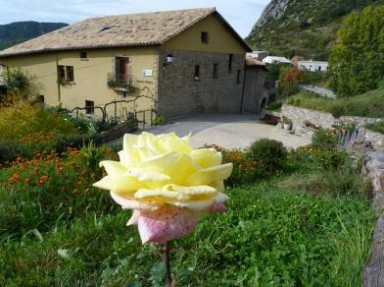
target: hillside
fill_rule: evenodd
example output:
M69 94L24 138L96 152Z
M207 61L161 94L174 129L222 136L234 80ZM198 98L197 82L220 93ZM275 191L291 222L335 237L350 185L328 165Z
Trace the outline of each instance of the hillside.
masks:
M64 23L43 23L31 21L27 21L25 22L15 22L10 24L0 25L0 50L4 49L11 46L30 39L44 34L68 25Z
M290 57L294 55L298 55L314 59L323 60L327 59L332 46L336 40L336 35L343 17L354 11L361 10L369 5L384 5L384 0L272 0L265 9L246 40L255 50L267 50L274 54L284 55Z

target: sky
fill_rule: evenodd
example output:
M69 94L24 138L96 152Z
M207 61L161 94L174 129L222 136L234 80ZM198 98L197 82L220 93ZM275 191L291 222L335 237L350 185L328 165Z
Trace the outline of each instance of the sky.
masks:
M264 8L271 0L217 0L215 1L205 0L105 0L0 0L0 24L7 24L13 22L23 21L54 22L62 22L71 24L92 17L135 13L182 9L216 7L216 9L242 37L246 37L249 33L261 14Z

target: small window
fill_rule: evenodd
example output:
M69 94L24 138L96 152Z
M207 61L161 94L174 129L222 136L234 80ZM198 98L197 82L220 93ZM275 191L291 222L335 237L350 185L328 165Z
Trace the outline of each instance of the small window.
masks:
M208 32L201 32L201 43L206 44L208 44L209 41L209 37Z
M80 54L80 59L83 60L88 60L87 56L87 52L85 51L81 51Z
M73 66L66 66L66 78L68 82L74 82L74 70Z
M58 77L60 80L64 80L66 78L65 73L65 66L59 65L58 68Z
M213 78L216 79L218 78L218 64L216 63L214 64L213 65Z
M70 82L74 82L74 67L72 66L66 66L60 65L57 67L58 75L58 80L61 82L59 83Z
M200 67L199 65L195 65L194 70L194 79L195 81L199 81L200 79Z
M229 54L228 57L228 71L231 72L232 70L233 56L233 54Z
M236 80L237 84L240 84L241 82L241 70L237 70L237 75Z
M91 101L86 100L85 102L86 114L94 114L94 103L95 102Z
M45 102L45 98L44 95L38 95L38 100L40 103L44 103Z

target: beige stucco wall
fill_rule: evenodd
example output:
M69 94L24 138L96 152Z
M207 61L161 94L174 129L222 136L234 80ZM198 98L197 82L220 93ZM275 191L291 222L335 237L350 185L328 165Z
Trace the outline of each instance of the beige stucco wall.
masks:
M85 100L94 101L95 106L103 106L108 103L115 100L133 100L137 96L143 96L143 97L129 104L119 104L116 109L119 115L123 117L126 112L132 111L135 105L137 110L144 110L155 106L158 95L157 87L159 58L157 49L153 48L134 49L113 49L87 50L87 60L80 59L80 51L47 53L39 55L20 56L11 58L5 58L0 61L10 68L19 68L31 77L37 86L39 95L44 95L46 105L56 106L61 103L64 108L85 107ZM118 92L107 87L107 80L109 75L114 73L114 56L125 56L129 57L130 72L132 84L137 88L134 94L127 94L125 98L122 92ZM57 82L57 65L74 66L74 74L75 82L60 86ZM143 70L152 71L152 75L148 76L143 76ZM115 108L112 104L108 109L110 115L115 112ZM98 114L97 109L94 114Z
M229 53L236 54L245 54L245 48L233 35L219 20L216 16L212 15L197 23L185 31L164 44L163 47L168 50L182 50L202 52ZM207 44L201 42L201 32L208 32L208 36L209 40Z
M208 112L240 112L240 107L246 47L221 20L215 13L196 23L182 33L166 42L160 47L85 50L88 57L87 61L80 59L80 51L66 52L55 52L42 54L0 59L0 62L10 67L19 67L28 74L35 77L39 90L39 94L44 96L46 104L55 106L61 103L64 108L85 107L85 100L94 101L95 106L102 106L115 100L133 100L137 96L142 96L134 102L128 104L110 105L107 111L112 117L116 111L119 116L123 116L134 109L138 111L156 107L166 116L178 115L187 113ZM139 89L135 94L124 97L122 92L118 92L107 87L108 75L114 72L114 56L125 56L129 57L132 80L132 84ZM73 66L75 82L61 86L57 82L57 65ZM195 65L201 65L202 80L197 82L193 80L193 70ZM165 57L167 53L172 53L175 58L174 63L163 66ZM212 79L212 64L218 64L220 76L216 79ZM209 43L201 43L201 32L208 32ZM233 69L228 72L228 64L233 57ZM143 76L144 69L153 73L149 76ZM238 70L241 75L239 83L235 82Z

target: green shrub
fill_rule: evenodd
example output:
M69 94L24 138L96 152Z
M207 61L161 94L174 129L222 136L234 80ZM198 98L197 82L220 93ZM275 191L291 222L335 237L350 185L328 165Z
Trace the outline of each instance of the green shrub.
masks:
M102 173L102 169L99 167L99 163L103 158L104 154L102 148L99 147L94 144L92 140L91 139L88 143L83 145L80 151L81 155L81 159L84 167L91 173L94 172L97 177L101 177Z
M247 152L247 158L260 161L266 173L269 174L283 169L287 156L287 151L282 142L270 139L260 139L252 144Z
M322 150L318 151L316 156L318 165L320 166L322 170L328 171L330 170L335 171L343 168L349 165L350 165L349 155L345 152L343 151L339 151L335 149L336 150Z
M21 157L30 158L33 156L33 152L28 146L21 144L16 141L8 140L0 140L0 164L6 162L11 162L15 160L16 158Z
M312 136L312 145L316 148L327 150L333 150L337 149L338 141L338 137L335 131L334 130L326 129L319 129L314 132Z
M55 141L56 136L64 134L67 135L74 135L79 134L74 125L63 117L49 110L47 110L40 106L33 106L23 103L9 107L5 107L0 110L0 139L15 140L19 140L25 137L36 138L40 135L44 134L44 136L48 135L49 137L44 138L45 142L49 141L50 144Z
M68 225L74 220L84 218L89 214L96 211L100 214L118 209L116 205L112 203L107 192L96 191L92 185L100 175L101 168L90 169L90 164L94 165L93 156L84 156L87 152L82 152L75 149L69 149L59 156L54 153L41 152L36 154L34 158L30 160L19 158L8 167L2 168L0 174L0 195L2 202L0 213L0 241L12 238L21 238L28 232L35 229L42 233L58 225Z
M283 103L274 101L270 103L266 106L267 111L268 110L273 111L280 111L282 106L282 104Z
M153 123L155 126L160 125L164 125L166 122L166 118L162 115L158 114L158 116L157 114L153 122Z
M245 151L240 149L226 150L222 149L223 159L224 164L229 162L233 164L233 170L231 176L227 179L226 183L230 186L240 186L247 183L255 182L259 178L260 178L263 173L264 168L260 160L248 158Z
M101 145L104 141L103 137L100 135L69 135L71 136L61 135L57 140L55 144L55 150L59 153L64 152L66 151L68 147L80 149L84 146L82 145L87 145L91 142L97 146Z
M336 120L342 116L347 114L345 106L343 104L339 103L340 104L335 104L330 107L329 111Z

